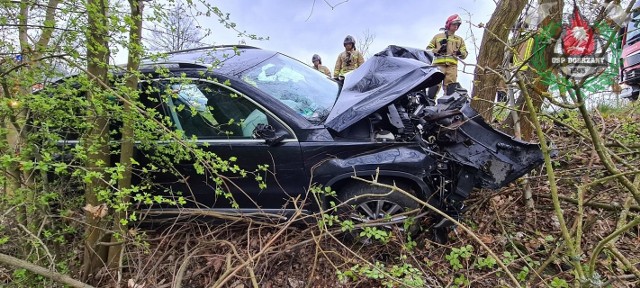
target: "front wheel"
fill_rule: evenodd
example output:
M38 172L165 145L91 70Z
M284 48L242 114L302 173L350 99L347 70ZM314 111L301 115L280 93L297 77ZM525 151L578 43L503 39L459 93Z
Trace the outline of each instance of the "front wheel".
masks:
M415 231L417 227L416 222L410 218L417 216L420 209L419 203L401 191L393 191L389 188L374 185L362 182L363 183L352 183L342 188L338 196L338 200L342 203L338 210L340 216L342 221L352 221L355 227L347 234L347 238L356 239L366 242L369 237L360 234L366 234L366 227L372 227L381 228L388 231L393 230L397 230L403 233L411 233ZM399 188L412 195L416 193L407 185L398 185ZM409 228L407 232L405 227Z

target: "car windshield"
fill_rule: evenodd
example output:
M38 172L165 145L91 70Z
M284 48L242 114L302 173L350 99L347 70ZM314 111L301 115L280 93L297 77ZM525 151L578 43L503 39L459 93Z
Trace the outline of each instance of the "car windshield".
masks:
M328 78L322 73L296 60L280 54L278 54L241 73L241 79L247 83L261 90L297 112L311 122L317 124L323 121L328 115L335 102L339 92L337 83Z

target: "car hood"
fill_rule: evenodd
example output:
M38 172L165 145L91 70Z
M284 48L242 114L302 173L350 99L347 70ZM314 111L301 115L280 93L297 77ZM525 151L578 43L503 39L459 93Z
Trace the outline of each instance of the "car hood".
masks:
M325 126L338 133L409 92L421 90L436 85L442 81L444 77L440 70L431 64L433 57L431 53L420 49L395 46L393 45L376 54L357 69L351 72L346 76L342 90L332 110L325 121Z

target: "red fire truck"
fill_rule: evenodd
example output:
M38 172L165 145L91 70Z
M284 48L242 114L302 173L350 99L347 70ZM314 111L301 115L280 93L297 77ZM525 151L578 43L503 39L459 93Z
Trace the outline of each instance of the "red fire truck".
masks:
M636 2L633 8L631 16L626 26L621 29L622 40L621 44L622 48L620 71L620 82L625 86L621 93L621 97L628 98L632 100L637 100L640 93L640 2Z

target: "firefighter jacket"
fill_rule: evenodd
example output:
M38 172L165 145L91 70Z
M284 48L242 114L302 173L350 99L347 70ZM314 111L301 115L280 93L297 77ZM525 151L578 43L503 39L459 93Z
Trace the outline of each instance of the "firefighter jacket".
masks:
M461 37L454 34L449 36L446 31L445 33L440 33L434 36L430 43L428 44L427 49L432 51L436 57L432 64L437 65L457 65L458 63L457 57L462 59L466 58L468 54L464 41ZM442 46L445 42L446 44L445 50Z
M313 66L314 69L319 71L323 73L329 77L331 77L331 73L329 69L325 66L321 65L317 66L319 67Z
M517 54L513 55L513 59L512 59L514 68L515 66L520 71L525 71L529 68L527 63L524 61L529 61L532 55L534 43L534 38L530 37L517 46Z
M364 63L364 57L359 51L353 50L351 51L343 51L338 57L335 67L334 73L334 77L344 76L346 73L356 69Z

